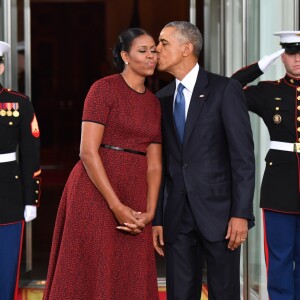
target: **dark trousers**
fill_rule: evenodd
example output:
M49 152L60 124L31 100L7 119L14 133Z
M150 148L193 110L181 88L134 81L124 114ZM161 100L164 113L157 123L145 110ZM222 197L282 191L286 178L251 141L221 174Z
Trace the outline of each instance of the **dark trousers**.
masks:
M289 214L281 213L265 210L263 210L264 214L265 238L265 252L267 272L268 291L270 300L300 300L300 215L296 214Z
M13 300L17 299L19 270L21 254L24 221L13 224L5 225L0 225L0 300Z
M190 207L187 200L186 202L182 222L176 241L172 244L165 244L166 266L167 300L199 300L201 296L203 260L206 260L207 270L208 296L210 300L240 300L240 248L233 251L227 248L228 240L224 240L212 243L206 240L198 229ZM213 226L213 224L209 224L206 226Z

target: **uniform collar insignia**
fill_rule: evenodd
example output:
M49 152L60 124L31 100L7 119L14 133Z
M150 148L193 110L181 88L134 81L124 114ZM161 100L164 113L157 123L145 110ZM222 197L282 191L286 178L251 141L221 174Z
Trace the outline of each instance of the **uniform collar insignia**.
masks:
M287 74L286 73L284 80L285 78L285 82L290 85L297 87L299 87L300 85L300 78L298 78L292 77Z

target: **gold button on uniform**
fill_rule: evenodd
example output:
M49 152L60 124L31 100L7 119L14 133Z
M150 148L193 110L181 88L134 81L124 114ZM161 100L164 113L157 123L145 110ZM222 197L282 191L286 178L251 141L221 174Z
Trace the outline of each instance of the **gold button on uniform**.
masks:
M275 110L277 111L281 108L278 107L276 107Z
M38 203L38 200L36 198L35 202Z
M300 100L300 96L297 96L297 100Z
M297 117L297 121L300 122L300 117Z
M40 192L37 190L34 192L37 194Z
M13 125L13 122L9 122L9 125Z
M300 106L297 106L297 110L300 110Z
M38 185L40 183L38 179L36 182ZM300 120L300 117L299 118Z
M300 87L297 87L297 91L299 92L300 91Z
M18 179L20 177L17 175L15 175L15 179Z
M300 132L300 127L299 128L298 126L297 131Z
M271 162L269 162L269 164L271 167L273 163Z

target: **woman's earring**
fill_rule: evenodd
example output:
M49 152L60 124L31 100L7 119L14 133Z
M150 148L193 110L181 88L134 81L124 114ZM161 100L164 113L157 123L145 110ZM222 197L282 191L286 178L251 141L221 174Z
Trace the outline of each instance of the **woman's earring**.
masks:
M126 60L125 65L128 65L128 62Z

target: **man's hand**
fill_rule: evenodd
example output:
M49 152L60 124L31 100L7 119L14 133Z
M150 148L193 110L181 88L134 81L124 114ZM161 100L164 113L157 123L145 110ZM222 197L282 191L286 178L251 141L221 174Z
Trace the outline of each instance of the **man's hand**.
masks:
M236 249L238 247L246 240L248 232L248 223L247 219L232 217L229 222L228 225L227 234L225 238L225 239L229 239L228 248L232 250Z
M271 64L280 56L284 53L285 49L281 49L275 52L270 55L265 56L261 59L258 61L258 65L261 71L264 73Z
M164 247L163 232L163 227L161 226L154 226L152 227L153 243L154 247L157 252L160 256L164 256L163 245Z

